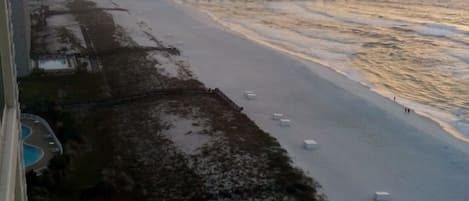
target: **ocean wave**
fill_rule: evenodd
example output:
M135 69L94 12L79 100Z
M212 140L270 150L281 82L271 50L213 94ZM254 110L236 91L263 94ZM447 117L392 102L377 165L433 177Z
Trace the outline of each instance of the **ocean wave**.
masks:
M451 25L435 23L423 23L423 27L424 26L431 32L438 34L460 34L469 35L469 31L463 30Z
M465 39L468 34L465 30L443 22L431 22L436 16L414 21L408 20L408 11L405 4L390 11L379 7L379 2L369 3L368 11L352 10L347 13L343 3L339 8L334 7L334 2L323 8L318 5L314 7L304 2L269 2L256 5L244 10L240 7L236 7L236 12L225 12L229 7L218 10L213 10L216 6L209 7L213 12L221 16L217 20L234 31L242 34L254 41L297 57L329 67L341 74L368 87L372 90L386 97L399 97L401 103L434 120L455 137L469 142L469 91L469 56L467 52L469 44ZM354 4L350 9L361 9Z

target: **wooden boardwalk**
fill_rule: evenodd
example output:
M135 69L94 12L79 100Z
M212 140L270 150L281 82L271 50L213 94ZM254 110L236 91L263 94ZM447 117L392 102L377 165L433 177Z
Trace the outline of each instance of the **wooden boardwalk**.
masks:
M68 101L62 102L62 106L66 109L88 108L95 107L101 107L119 105L126 104L139 101L146 100L153 98L161 97L166 96L179 96L202 95L206 95L213 96L219 99L238 112L243 110L243 108L239 106L226 95L218 88L212 89L193 89L175 88L173 89L159 89L137 94L125 96L102 98L103 99L84 101Z

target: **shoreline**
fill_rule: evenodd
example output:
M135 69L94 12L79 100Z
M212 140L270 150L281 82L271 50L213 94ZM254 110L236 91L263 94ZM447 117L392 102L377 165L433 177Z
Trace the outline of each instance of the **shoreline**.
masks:
M189 5L191 7L208 16L212 20L222 27L230 32L237 34L249 40L261 45L272 49L293 57L322 66L337 73L345 78L355 82L367 88L372 92L377 94L385 98L392 100L392 96L388 96L384 93L381 93L371 87L366 83L358 80L354 80L345 73L339 70L329 66L330 65L321 61L322 60L315 59L299 52L295 52L265 41L261 38L254 35L250 34L243 30L233 27L222 20L217 16L208 11ZM426 118L432 121L438 125L450 135L455 138L464 142L469 143L469 136L464 133L463 131L459 130L449 122L443 120L433 115L421 110L413 109L418 116L419 114L422 118ZM409 105L422 105L414 101L405 99L404 101L409 103ZM186 5L179 0L175 0L173 1L180 5ZM409 107L400 102L395 103L403 107ZM442 110L440 111L450 115L454 115ZM429 106L424 106L429 107L435 110L440 110ZM395 97L401 99L403 98L397 97Z
M388 191L395 200L426 200L430 201L451 200L464 200L469 194L462 186L467 186L469 180L466 168L469 163L466 159L469 154L467 144L449 135L434 122L419 115L404 115L403 108L390 100L351 80L347 79L331 69L280 52L251 41L222 27L207 16L191 6L183 6L171 0L162 1L157 4L147 0L138 0L130 4L116 0L123 7L128 9L141 23L145 23L156 37L162 37L167 44L175 44L180 49L185 60L190 61L191 68L198 79L209 87L217 87L224 91L231 99L244 108L243 112L262 129L276 139L288 153L293 165L300 168L322 185L321 191L332 201L351 200L370 200L374 191ZM291 127L282 127L270 118L273 112L281 112L291 119ZM306 151L301 147L304 139L315 139L320 147L313 151ZM246 90L254 90L258 96L255 100L248 100L241 94Z

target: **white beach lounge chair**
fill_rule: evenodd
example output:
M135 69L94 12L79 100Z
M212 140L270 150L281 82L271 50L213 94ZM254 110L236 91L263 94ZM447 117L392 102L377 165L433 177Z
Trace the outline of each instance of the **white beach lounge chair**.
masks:
M252 100L256 99L256 95L257 97L256 93L255 93L252 91L244 91L244 95L248 100Z
M284 115L280 113L273 113L272 116L273 121L274 120L278 120L282 119L282 118Z
M375 192L374 200L377 201L389 201L390 199L390 194L387 192Z
M317 148L317 142L314 140L308 139L310 140L304 140L303 147L304 145L304 149L311 150Z
M289 127L291 122L291 120L289 119L280 119L279 121L279 125L285 127Z

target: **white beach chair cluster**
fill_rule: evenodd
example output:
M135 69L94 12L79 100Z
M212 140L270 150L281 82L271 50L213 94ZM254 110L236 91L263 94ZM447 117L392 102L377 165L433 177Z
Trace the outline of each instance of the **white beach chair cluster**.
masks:
M286 117L285 116L284 114L280 113L273 113L271 117L273 121L278 121L278 125L282 127L290 127L291 125L291 120ZM303 141L303 148L307 150L311 150L316 149L318 144L317 143L315 140L311 139L307 139ZM244 92L244 97L248 100L254 100L257 98L257 94L253 91L251 90L247 90L245 91Z
M291 122L291 120L286 118L282 113L273 113L272 115L272 119L278 121L279 121L279 125L285 127L289 127ZM303 148L307 150L312 150L317 148L317 143L316 141L311 139L308 139L303 141Z
M272 119L278 121L278 124L283 127L289 127L291 122L291 120L286 118L285 116L284 118L284 114L280 113L273 113L272 115Z

